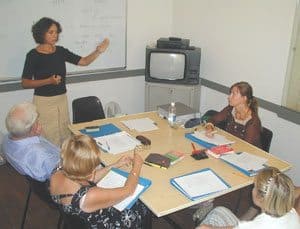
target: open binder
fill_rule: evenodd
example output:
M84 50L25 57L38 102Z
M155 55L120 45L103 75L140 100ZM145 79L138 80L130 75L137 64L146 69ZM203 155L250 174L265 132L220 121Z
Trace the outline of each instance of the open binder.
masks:
M194 131L196 132L192 133L185 134L185 137L202 146L209 149L216 146L223 145L229 145L234 143L234 142L229 140L225 137L219 134L215 134L214 137L210 138L205 135L205 131Z
M209 149L216 146L215 144L212 144L208 142L202 140L196 137L191 133L187 133L186 135L185 133L185 137L190 140L198 144L199 145L203 146L205 148Z
M97 184L98 187L107 188L112 188L123 187L126 181L129 174L129 173L122 170L116 168L112 168L106 175L103 179L100 180ZM117 210L122 211L126 208L126 209L130 209L138 199L141 194L149 188L151 184L151 180L141 177L139 177L139 179L138 184L134 193L134 194L128 197L114 206Z
M257 175L257 173L266 167L265 164L268 160L265 158L261 157L245 152L237 152L239 153L230 154L221 156L220 158L227 163L237 169L243 173L248 176L253 176Z
M199 198L204 197L211 194L228 189L231 186L228 184L212 170L208 168L207 168L200 170L187 174L177 177L170 179L170 183L188 198L191 200L195 200Z
M126 132L121 130L113 124L109 123L110 124L106 124L99 126L99 130L91 132L89 130L89 132L85 129L80 130L81 133L88 135L94 138L97 143L98 146L105 152L112 153L110 154L115 154L122 153L127 151L132 150L137 146L141 145L141 142L136 139Z

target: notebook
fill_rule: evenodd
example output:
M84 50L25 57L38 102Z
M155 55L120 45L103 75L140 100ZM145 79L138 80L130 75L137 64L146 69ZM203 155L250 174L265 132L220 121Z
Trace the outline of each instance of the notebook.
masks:
M230 154L221 156L220 158L224 161L237 169L248 176L255 176L258 172L266 167L265 163L268 161L266 158L261 157L245 152L237 152L239 153Z
M129 174L129 173L122 170L116 168L112 168L106 175L103 179L100 180L97 184L98 187L107 188L112 188L123 187L126 181ZM126 208L126 209L130 209L138 199L140 195L148 189L151 185L151 180L141 177L139 177L139 182L133 195L130 196L125 199L117 204L113 205L117 210L122 211Z
M192 200L195 200L199 198L204 197L211 194L225 190L231 187L230 186L229 184L228 184L219 176L212 170L208 168L206 168L174 178L170 179L170 183L188 198Z

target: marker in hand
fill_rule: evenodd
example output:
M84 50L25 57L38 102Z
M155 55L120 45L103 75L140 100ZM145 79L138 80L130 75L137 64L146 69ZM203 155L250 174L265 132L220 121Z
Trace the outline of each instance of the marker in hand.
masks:
M56 79L57 84L60 84L61 82L61 76L59 75L54 75L55 81Z

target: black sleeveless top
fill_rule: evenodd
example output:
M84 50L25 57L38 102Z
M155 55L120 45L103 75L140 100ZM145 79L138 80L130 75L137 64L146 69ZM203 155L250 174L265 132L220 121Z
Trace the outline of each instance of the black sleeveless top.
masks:
M142 219L148 214L148 210L143 203L138 200L130 209L126 209L122 211L119 211L113 207L106 208L104 209L100 209L90 213L85 212L80 209L80 201L83 196L87 193L90 188L96 186L96 184L92 182L89 182L90 184L86 186L82 186L77 192L73 194L69 194L51 195L53 201L60 205L64 212L71 215L76 215L85 220L90 228L94 229L99 228L119 229L128 228L142 228ZM71 204L65 205L61 203L61 199L72 196Z

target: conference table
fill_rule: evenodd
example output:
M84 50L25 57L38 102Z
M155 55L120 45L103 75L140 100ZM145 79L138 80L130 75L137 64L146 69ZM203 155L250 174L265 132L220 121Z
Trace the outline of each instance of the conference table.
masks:
M238 170L219 159L211 157L203 160L196 160L190 156L192 151L191 142L189 139L185 138L185 134L194 131L194 129L186 129L182 127L174 128L169 127L167 120L162 118L155 112L147 112L143 113L128 115L120 117L109 118L71 125L69 127L73 134L80 134L80 130L88 126L98 126L110 123L125 131L134 137L138 135L143 135L151 140L151 146L139 152L141 156L145 159L149 153L157 153L164 154L171 150L182 151L185 155L184 159L166 169L143 165L140 176L150 179L153 184L140 196L140 200L151 210L154 215L161 217L192 206L207 200L212 199L247 186L253 183L253 177L249 177ZM205 168L210 168L231 186L229 189L209 195L197 200L192 201L185 196L170 184L170 179ZM291 169L291 164L248 143L218 128L218 133L235 142L231 147L237 152L247 152L268 159L267 165L276 167L283 172ZM121 121L143 118L145 117L150 118L158 128L157 130L142 132L128 129ZM123 155L129 154L133 154L133 150L118 154L101 153L101 158L105 164L113 163ZM204 148L196 144L198 149ZM121 168L128 171L131 168ZM198 129L204 128L201 126L197 126Z

